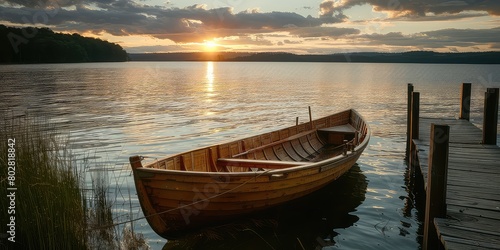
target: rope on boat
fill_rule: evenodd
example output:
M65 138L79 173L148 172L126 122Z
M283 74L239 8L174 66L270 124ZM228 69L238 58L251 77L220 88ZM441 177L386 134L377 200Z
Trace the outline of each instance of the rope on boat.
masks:
M226 194L232 192L241 187L245 185L251 181L272 170L273 169L268 169L268 170L260 172L252 178L231 189L204 199L198 200L188 204L164 211L141 217L125 221L107 225L86 229L86 231L98 230L113 227L124 224L148 218L149 217L155 216L170 212L188 207L199 203L209 201L209 200ZM147 158L142 156L141 155L141 160L145 158ZM154 158L152 157L147 157L150 158Z

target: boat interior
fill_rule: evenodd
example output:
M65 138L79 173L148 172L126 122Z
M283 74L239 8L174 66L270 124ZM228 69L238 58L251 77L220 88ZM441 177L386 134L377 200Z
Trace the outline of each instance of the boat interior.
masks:
M271 132L261 134L243 139L190 151L153 162L145 167L150 168L186 171L217 172L236 172L259 171L270 169L280 169L309 164L336 156L351 151L365 139L368 129L366 124L355 111L348 110L341 113Z

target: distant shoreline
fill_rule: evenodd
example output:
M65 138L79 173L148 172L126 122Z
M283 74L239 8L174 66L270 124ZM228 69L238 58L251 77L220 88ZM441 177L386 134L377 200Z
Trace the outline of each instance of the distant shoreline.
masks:
M321 55L303 55L281 52L249 53L241 52L190 52L168 53L128 53L129 61L217 61L240 62L342 62L365 63L423 63L446 64L500 64L500 52L475 52L453 53L441 53L429 51L410 51L412 52L392 53L368 52L359 52Z
M76 62L24 62L10 63L0 62L0 65L23 65L46 64L66 64L87 63L142 62L205 62L209 61L230 62L323 62L346 63L404 63L439 64L500 64L500 52L474 52L452 53L443 53L428 51L413 51L409 52L393 53L369 52L361 52L330 54L311 55L307 54L303 55L281 52L263 52L259 53L237 52L184 52L162 53L127 53L127 61L98 61Z

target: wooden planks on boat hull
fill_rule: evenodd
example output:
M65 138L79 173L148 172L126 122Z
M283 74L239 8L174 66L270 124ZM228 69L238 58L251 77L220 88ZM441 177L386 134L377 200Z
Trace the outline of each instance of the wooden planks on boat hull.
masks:
M324 165L320 167L309 168L299 172L284 173L283 177L279 174L274 174L271 172L265 172L259 176L243 178L238 178L222 177L223 181L217 181L218 178L197 178L196 182L188 180L192 178L187 178L183 181L172 179L143 179L143 184L152 189L162 191L181 192L190 193L193 197L193 190L206 190L216 186L220 193L231 190L238 193L252 193L264 191L273 191L282 188L292 188L296 185L306 183L311 183L326 176L333 175L340 171L344 165L354 164L355 158L349 160L341 166L334 166ZM318 174L319 171L324 171L320 174Z
M335 174L328 174L324 177L319 179L315 179L310 182L305 182L301 184L297 184L292 187L284 187L281 189L256 192L247 192L229 193L219 197L214 198L206 197L210 194L203 193L199 193L190 199L182 200L168 200L171 196L160 191L157 196L153 194L150 197L156 205L163 210L159 211L171 211L161 218L165 222L167 227L173 225L178 230L183 227L194 227L203 225L215 221L224 220L265 209L309 194L323 187L329 183L337 179L343 174L350 169L351 166L346 164L342 169L337 169ZM168 237L169 232L165 232L161 235ZM355 164L355 160L349 162L349 164ZM156 200L162 198L163 200Z
M350 169L355 163L368 144L370 134L368 126L354 110L348 110L337 114L287 128L243 139L185 152L162 159L142 167L139 157L131 157L130 161L134 172L134 177L141 206L148 221L157 234L167 238L185 229L213 221L217 221L265 209L309 194L335 180ZM318 129L338 126L348 123L356 130L350 133L349 137L357 137L355 141L355 149L342 155L342 147L326 151L327 139L318 133Z

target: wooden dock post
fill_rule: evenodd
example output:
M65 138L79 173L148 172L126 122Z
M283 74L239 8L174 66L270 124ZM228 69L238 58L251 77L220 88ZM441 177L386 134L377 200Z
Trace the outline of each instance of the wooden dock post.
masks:
M412 83L408 83L408 91L407 96L408 94L407 101L407 126L406 151L406 157L407 161L409 159L411 138L410 139L411 123L411 110L412 100L412 96L414 89L414 87Z
M499 88L488 88L485 94L484 108L483 131L483 141L482 139L483 144L492 145L497 145L497 135L498 113L499 92Z
M409 142L410 147L409 156L409 160L410 174L412 175L414 174L417 163L416 158L417 153L415 149L415 147L413 143L413 139L418 139L419 137L419 119L420 93L418 92L412 92L411 113L409 135L410 133Z
M449 137L450 127L447 125L443 125L431 124L430 145L429 152L428 175L425 210L424 231L423 249L438 249L442 248L434 223L434 218L442 218L446 217L446 201L447 179L448 164L449 144Z
M419 137L419 116L420 97L420 93L418 92L413 92L412 95L412 99L411 118L411 124L410 139L418 139Z
M464 119L468 121L470 120L470 113L471 93L471 83L462 83L461 94L460 112L459 119Z
M416 159L413 164L408 165L413 168L419 168L422 173L426 195L424 227L422 249L474 249L498 248L500 231L500 211L498 207L500 199L495 190L500 190L500 176L496 162L500 162L500 147L493 145L482 145L477 142L482 139L486 142L493 140L492 144L496 143L497 135L499 88L486 90L485 98L485 116L482 130L466 119L432 118L419 118L421 128L418 141L413 138L411 146L410 162ZM488 134L489 125L493 134ZM453 138L450 142L450 133ZM444 123L448 125L435 125ZM412 184L410 179L408 187ZM467 104L466 98L463 104ZM446 197L448 190L450 195Z

